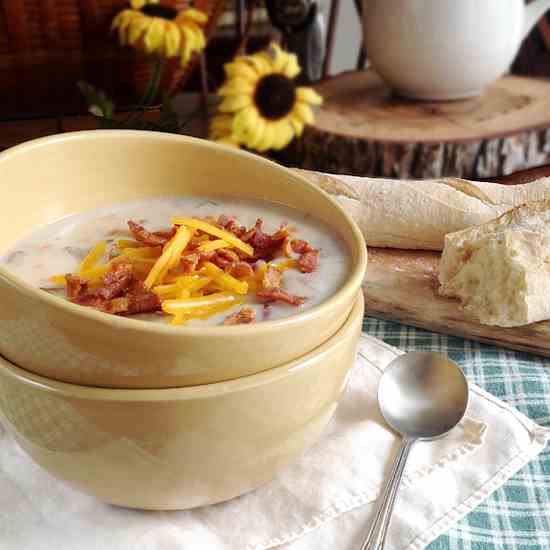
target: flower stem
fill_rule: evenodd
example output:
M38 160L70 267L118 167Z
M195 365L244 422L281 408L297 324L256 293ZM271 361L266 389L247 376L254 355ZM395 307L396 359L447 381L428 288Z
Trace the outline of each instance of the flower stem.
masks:
M153 72L150 79L148 86L142 99L140 103L142 107L143 106L149 106L155 99L157 95L162 75L163 69L163 59L156 59L153 68Z

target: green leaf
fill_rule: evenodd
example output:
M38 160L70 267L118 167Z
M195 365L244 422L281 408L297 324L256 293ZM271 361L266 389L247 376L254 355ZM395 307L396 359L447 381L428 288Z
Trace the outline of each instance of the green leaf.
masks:
M78 81L77 85L80 91L86 99L90 113L99 118L110 120L114 119L113 118L115 106L113 101L106 95L104 91L84 81Z

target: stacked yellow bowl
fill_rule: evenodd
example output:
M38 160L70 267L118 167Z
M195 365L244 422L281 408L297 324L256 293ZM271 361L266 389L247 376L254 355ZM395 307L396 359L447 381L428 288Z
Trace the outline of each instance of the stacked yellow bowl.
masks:
M363 302L360 287L366 268L366 247L357 226L329 197L294 173L257 156L204 141L169 134L125 131L94 131L61 135L29 142L0 154L4 213L0 218L0 254L32 229L71 214L85 212L121 202L163 195L226 195L280 202L315 217L337 234L349 251L350 267L346 280L334 294L318 305L282 319L235 326L172 326L106 314L68 301L33 287L0 266L0 418L30 456L49 472L81 490L113 504L148 509L183 509L223 501L262 485L316 441L334 411L353 363L363 315Z

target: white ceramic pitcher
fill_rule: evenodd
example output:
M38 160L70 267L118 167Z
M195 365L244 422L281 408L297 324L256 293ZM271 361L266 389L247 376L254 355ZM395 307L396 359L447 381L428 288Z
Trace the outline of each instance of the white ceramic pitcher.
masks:
M388 84L402 95L414 98L443 100L464 98L477 95L489 84L507 71L515 56L521 43L533 26L550 6L550 0L536 0L525 6L524 0L365 0L364 13L364 29L367 54L375 69Z

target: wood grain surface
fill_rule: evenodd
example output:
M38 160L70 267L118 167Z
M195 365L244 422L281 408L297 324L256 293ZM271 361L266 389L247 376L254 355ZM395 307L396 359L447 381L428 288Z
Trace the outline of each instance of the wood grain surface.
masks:
M483 95L466 100L441 102L429 101L414 101L395 96L373 71L363 71L343 74L315 85L325 100L313 124L307 128L301 140L296 140L283 155L283 161L294 166L334 173L415 179L433 178L445 176L485 179L550 162L550 80L510 76L503 77L488 88Z
M367 274L363 287L366 300L367 315L400 322L432 331L459 336L511 349L536 353L550 357L550 320L520 327L510 328L493 327L482 325L465 313L457 300L439 296L437 275L440 254L436 252L373 248L369 246L369 256Z

